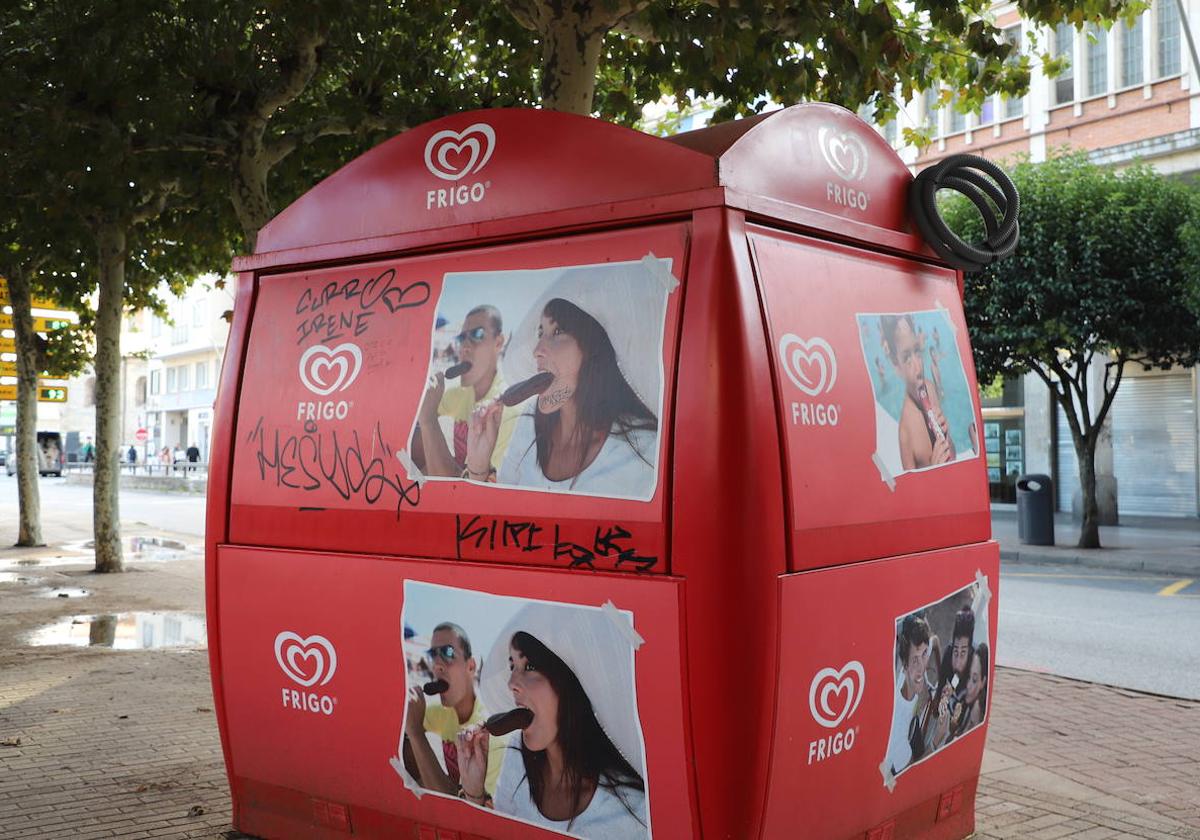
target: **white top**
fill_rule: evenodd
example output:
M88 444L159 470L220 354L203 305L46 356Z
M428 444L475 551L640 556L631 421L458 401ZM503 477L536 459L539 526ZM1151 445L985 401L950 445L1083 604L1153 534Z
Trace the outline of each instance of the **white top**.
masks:
M523 760L519 749L511 748L506 750L493 802L498 812L546 828L573 836L601 840L647 840L650 836L646 811L645 793L626 786L619 788L624 804L612 790L601 786L597 787L587 808L573 820L555 821L544 817L530 797Z
M901 671L895 688L893 718L886 759L894 773L898 773L907 767L912 760L912 750L909 741L909 728L915 707L920 696L917 692L910 701L904 698L901 691L905 682L905 675Z
M572 480L552 481L543 474L537 460L533 414L526 412L517 417L505 458L498 475L498 484L546 490L633 499L648 501L653 495L655 486L658 433L651 430L633 430L627 436L637 447L636 453L623 435L609 434L594 461Z

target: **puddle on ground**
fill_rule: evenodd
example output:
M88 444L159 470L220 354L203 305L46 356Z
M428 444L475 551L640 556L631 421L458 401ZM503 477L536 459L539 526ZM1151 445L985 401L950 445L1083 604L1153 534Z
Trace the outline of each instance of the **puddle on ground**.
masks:
M134 536L124 540L123 554L128 561L166 561L175 560L194 553L185 542L163 537L154 537ZM93 539L64 545L65 550L84 552L94 552L95 545Z
M35 646L60 645L105 647L124 650L206 646L206 631L204 617L200 614L180 612L135 612L118 614L74 616L36 630L28 638L28 644Z
M87 597L91 594L88 590L76 587L54 587L37 593L39 597L50 598L62 598L62 599Z
M0 569L13 570L35 570L43 568L73 565L94 565L94 558L87 555L60 555L32 558L14 558L0 559Z
M21 574L17 572L0 572L0 583L10 583L27 584L39 582L37 578L30 576Z

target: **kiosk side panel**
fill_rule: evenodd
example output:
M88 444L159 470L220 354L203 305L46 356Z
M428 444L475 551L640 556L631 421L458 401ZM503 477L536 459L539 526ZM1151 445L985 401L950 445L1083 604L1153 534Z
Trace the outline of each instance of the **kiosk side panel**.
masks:
M514 564L667 573L665 430L670 425L679 310L690 227L678 223L261 277L240 397L233 463L230 541L241 544L490 561ZM552 383L513 394L514 387L548 377Z
M987 540L990 526L982 427L973 362L955 273L946 269L811 238L758 228L749 237L766 309L779 408L783 422L793 536L790 568L796 571Z
M788 836L790 827L803 824L813 837L848 838L891 824L893 837L965 837L973 828L974 800L987 729L998 615L999 551L994 542L783 576L779 581L782 648L779 672L780 684L765 837ZM959 617L969 609L969 622Z
M436 793L431 777L417 783L400 740L412 715L419 733L452 712L419 688L430 679L428 649L443 622L452 622L470 642L471 677L479 702L489 714L524 704L535 714L525 736L533 744L556 712L526 683L510 678L511 659L524 667L517 630L560 640L558 650L585 690L609 740L644 781L645 795L622 787L637 831L620 836L695 836L687 751L682 666L682 582L671 578L511 568L489 564L425 561L222 546L219 550L222 644L234 788L242 802L240 828L290 836L338 837L327 815L342 815L358 836L397 836L418 828L472 833L496 839L561 836L533 827L503 794L525 772L516 741L492 744L486 759L500 764L492 808L476 807L453 793ZM446 764L439 738L432 736L429 755ZM414 690L423 712L412 704Z

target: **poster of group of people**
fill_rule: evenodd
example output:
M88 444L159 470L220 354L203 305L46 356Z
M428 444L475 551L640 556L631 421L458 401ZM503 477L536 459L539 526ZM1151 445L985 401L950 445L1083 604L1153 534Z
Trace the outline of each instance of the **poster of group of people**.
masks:
M463 480L498 486L648 501L656 488L663 400L663 339L668 296L672 288L671 261L648 256L642 260L535 270L459 272L445 275L433 331L427 384L410 437L413 460L426 476L435 480Z
M407 698L400 742L391 764L410 790L460 799L465 807L483 808L513 819L574 836L645 840L651 837L644 745L635 688L633 616L611 605L598 607L504 596L408 580L405 584L401 621L406 663Z
M949 312L943 309L910 312L857 314L862 349L871 382L876 408L876 460L891 477L936 468L978 456L979 446L974 405Z
M988 642L988 603L990 596L986 577L982 578L934 603L895 619L894 678L894 706L886 756L883 767L885 777L899 775L971 731L986 720L992 655Z

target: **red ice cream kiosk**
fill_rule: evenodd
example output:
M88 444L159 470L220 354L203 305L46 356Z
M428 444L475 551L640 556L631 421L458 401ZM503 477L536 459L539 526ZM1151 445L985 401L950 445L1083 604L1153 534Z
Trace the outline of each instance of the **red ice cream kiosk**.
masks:
M665 139L553 111L491 110L449 116L392 138L319 183L261 230L255 254L239 258L235 312L218 396L207 517L207 600L212 680L237 829L262 837L389 837L460 840L570 836L673 838L963 838L972 831L996 635L999 548L990 539L987 454L957 272L928 247L909 216L910 172L883 139L848 110L813 103ZM520 707L524 729L484 736L487 718Z

